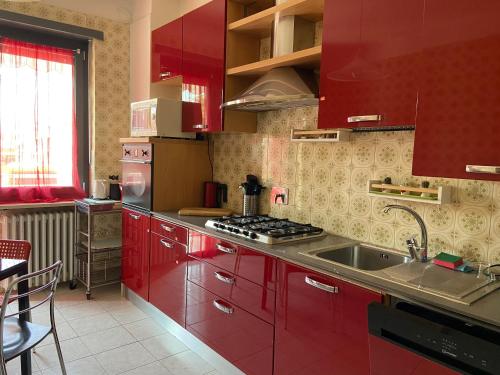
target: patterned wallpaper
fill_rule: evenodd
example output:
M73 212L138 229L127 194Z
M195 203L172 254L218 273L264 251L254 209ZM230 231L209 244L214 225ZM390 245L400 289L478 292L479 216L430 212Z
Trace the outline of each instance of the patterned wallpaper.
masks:
M121 167L118 161L121 156L121 147L118 142L118 138L128 136L129 130L129 24L118 22L95 16L76 12L48 5L36 3L16 3L4 1L0 1L0 9L16 12L69 24L100 30L104 32L104 41L94 41L91 57L94 61L90 74L91 85L90 90L93 94L93 115L92 132L93 142L91 176L98 178L106 178L111 174L121 174Z
M367 193L367 180L390 176L395 184L419 184L424 178L412 176L411 170L412 164L414 132L400 132L359 133L351 135L350 143L291 143L290 139L290 128L315 129L317 119L317 107L259 113L258 132L250 135L226 134L214 135L212 139L214 148L214 180L229 184L228 207L241 213L242 191L237 188L249 172L259 176L267 188L260 201L261 212L319 226L331 233L341 235L387 247L395 247L405 251L405 240L413 235L419 236L420 231L414 219L403 211L382 212L383 205L397 202L389 199L369 197ZM428 204L397 201L415 209L423 216L428 228L431 255L441 251L456 253L471 259L495 262L500 262L500 182L448 179L425 178L433 185L444 184L453 186L453 203L440 206ZM269 191L272 186L280 186L290 188L290 204L286 206L269 204Z

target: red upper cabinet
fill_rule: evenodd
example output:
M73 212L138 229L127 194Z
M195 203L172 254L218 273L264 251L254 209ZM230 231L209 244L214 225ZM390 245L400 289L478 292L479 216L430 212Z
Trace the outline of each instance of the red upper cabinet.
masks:
M345 128L402 126L415 125L417 97L417 77L420 61L423 20L424 0L330 0L325 2L321 66L319 119L318 128Z
M466 165L500 166L500 109L500 23L497 18L500 13L500 2L496 0L484 0L479 3L468 0L426 0L425 16L424 47L422 70L420 77L420 86L413 168L414 175L493 180L500 180L500 175L472 173L466 173Z
M144 299L148 301L149 295L149 282L150 230L150 216L139 212L124 208L122 211L122 281L125 285Z
M299 374L334 374L369 375L369 370L367 306L374 301L381 302L382 298L380 294L334 278L325 276L298 266L278 261L278 283L276 304L274 375Z
M151 37L152 41L151 50L151 82L157 82L182 75L182 18L179 18L153 31Z
M220 107L223 101L225 71L226 10L226 0L213 0L208 3L186 14L183 18L183 52L182 56L183 72L183 81L182 90L183 108L182 112L183 122L182 126L184 132L215 132L223 130L223 113Z
M151 248L149 296L149 301L155 306L182 326L185 326L185 321L187 262L187 251L186 246L171 240L152 233L151 238Z

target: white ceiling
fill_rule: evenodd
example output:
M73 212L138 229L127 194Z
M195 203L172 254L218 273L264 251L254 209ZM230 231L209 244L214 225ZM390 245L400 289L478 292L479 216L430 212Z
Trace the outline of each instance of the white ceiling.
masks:
M130 22L132 18L133 9L135 1L133 0L39 0L43 3L85 13L99 16L123 22Z

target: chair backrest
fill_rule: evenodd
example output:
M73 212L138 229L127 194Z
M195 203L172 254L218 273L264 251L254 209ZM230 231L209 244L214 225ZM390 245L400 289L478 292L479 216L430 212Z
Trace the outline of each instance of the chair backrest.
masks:
M16 259L29 260L31 250L31 246L30 242L22 240L10 240L0 239L0 258L9 259Z
M57 285L62 268L63 263L60 260L47 268L18 277L12 280L6 290L0 311L0 350L3 350L3 330L6 317L7 318L26 313L48 302L50 302L50 310L51 326L54 327L54 297ZM29 296L40 292L46 292L41 301L34 304L34 305L11 314L7 314L7 307L9 303ZM19 289L18 286L19 283L46 274L50 277L47 283L25 293L20 293L16 295L12 294L13 290Z

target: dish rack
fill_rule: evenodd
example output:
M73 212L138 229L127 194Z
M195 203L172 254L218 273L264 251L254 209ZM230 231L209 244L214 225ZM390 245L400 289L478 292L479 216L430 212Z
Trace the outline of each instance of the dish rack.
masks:
M121 220L121 202L106 200L102 201L88 200L79 200L75 202L74 231L75 235L74 252L74 262L75 278L70 284L71 289L76 288L77 282L81 282L86 288L86 295L87 299L91 299L91 291L94 288L121 282L121 256L122 250L121 237L95 239L95 217L103 215L112 215L116 216L116 220Z

